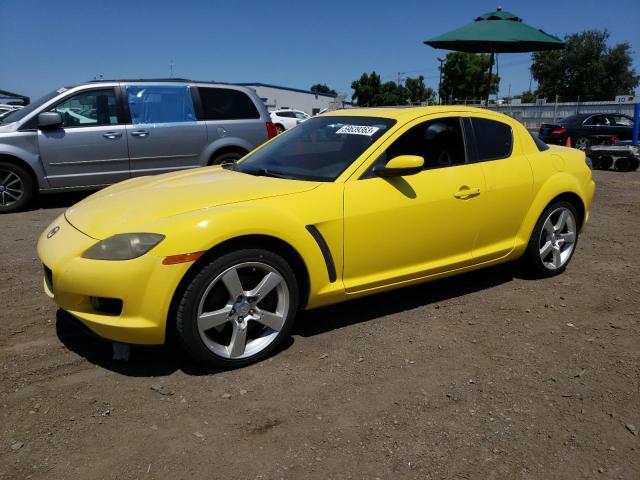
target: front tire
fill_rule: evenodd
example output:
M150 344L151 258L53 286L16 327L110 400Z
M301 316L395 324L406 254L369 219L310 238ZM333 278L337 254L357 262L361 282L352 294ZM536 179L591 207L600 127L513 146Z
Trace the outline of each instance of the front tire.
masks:
M561 200L550 205L543 211L534 228L526 251L523 257L523 261L530 271L542 277L550 277L563 272L572 258L578 239L578 225L576 208L571 204Z
M26 169L18 165L7 162L0 162L0 213L9 213L21 210L33 199L35 188L34 180Z
M211 367L236 368L260 361L275 352L288 337L299 307L299 289L294 272L285 259L270 251L259 249L245 249L225 254L202 266L185 289L177 309L176 330L181 345L196 362Z

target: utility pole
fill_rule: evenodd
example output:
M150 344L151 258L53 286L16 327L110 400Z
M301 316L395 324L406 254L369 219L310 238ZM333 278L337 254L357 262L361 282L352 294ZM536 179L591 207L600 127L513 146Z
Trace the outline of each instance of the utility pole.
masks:
M407 73L405 72L397 72L397 85L399 86L401 85L402 75L404 75Z
M443 63L445 60L439 57L437 59L440 63L439 71L440 71L439 75L438 96L438 104L442 104L441 93L442 77Z
M174 62L172 58L170 61L169 67L170 65L170 78L173 78L174 64Z

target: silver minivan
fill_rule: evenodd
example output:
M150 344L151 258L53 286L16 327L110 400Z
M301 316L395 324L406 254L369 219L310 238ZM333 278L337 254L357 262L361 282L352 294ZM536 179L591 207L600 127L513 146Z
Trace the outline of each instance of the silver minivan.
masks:
M96 189L128 178L235 161L277 133L264 104L254 91L240 86L172 79L167 80L97 81L59 89L22 108L0 118L0 213L16 211L27 205L37 193Z

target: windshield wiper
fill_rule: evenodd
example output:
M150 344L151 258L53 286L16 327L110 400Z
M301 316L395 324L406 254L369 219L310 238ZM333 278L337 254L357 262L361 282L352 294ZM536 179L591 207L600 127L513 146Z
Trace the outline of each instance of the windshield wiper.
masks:
M256 169L246 168L241 169L237 167L232 170L256 176L262 176L275 178L288 179L297 179L296 177L278 172L272 171L265 168L254 168Z

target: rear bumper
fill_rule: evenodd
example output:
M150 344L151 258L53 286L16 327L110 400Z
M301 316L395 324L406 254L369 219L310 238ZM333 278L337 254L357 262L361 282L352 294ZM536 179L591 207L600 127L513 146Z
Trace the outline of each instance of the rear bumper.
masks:
M44 280L44 290L56 304L79 320L98 336L123 343L153 345L164 343L165 339L167 318L172 298L177 286L191 264L163 265L162 258L147 254L134 260L119 261L90 260L81 257L82 253L98 241L78 231L61 216L43 234L38 243L38 255L42 262L50 271L50 278ZM118 314L111 314L95 309L90 297L122 300L122 311ZM56 234L47 239L47 233L55 226L61 227Z

